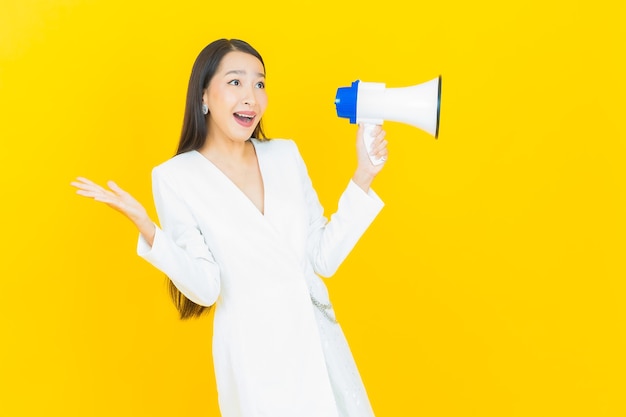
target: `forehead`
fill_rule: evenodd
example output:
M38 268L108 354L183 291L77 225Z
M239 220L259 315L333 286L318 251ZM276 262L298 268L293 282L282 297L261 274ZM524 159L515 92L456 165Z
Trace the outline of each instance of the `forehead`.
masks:
M239 51L231 51L225 55L219 65L218 72L224 74L232 71L249 73L250 74L257 74L264 75L264 69L260 60L251 54Z

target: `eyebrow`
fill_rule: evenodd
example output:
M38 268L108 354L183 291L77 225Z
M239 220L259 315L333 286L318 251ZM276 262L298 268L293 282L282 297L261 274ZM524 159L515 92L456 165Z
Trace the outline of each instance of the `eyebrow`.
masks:
M246 73L246 71L242 70L229 70L225 75L235 74L238 75L245 75ZM255 74L259 77L265 78L265 74L263 73L257 73Z

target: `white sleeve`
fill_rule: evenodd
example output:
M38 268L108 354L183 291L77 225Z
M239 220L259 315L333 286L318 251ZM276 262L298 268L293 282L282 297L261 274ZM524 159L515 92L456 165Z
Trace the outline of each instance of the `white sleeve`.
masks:
M383 207L384 203L374 191L370 189L367 193L350 180L339 200L337 210L330 218L329 222L324 215L324 210L313 187L304 162L300 156L299 165L302 185L305 189L307 207L309 211L309 231L307 243L307 251L315 272L324 277L329 277L334 274Z
M153 192L156 209L162 228L157 227L154 241L151 247L140 234L137 249L137 254L166 274L179 290L183 294L194 303L205 306L209 306L215 303L220 293L220 277L219 268L207 246L189 207L177 193L176 188L169 184L156 169L152 172Z

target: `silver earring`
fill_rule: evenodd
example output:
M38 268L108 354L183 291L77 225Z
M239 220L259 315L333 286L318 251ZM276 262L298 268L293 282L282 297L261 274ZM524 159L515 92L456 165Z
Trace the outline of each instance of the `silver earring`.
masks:
M202 111L204 115L208 114L208 107L207 105L203 103L202 106Z

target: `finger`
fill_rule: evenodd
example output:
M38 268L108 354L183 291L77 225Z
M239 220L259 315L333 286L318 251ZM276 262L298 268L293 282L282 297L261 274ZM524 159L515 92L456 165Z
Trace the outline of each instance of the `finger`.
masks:
M79 176L75 179L78 181L82 183L93 185L97 185L97 184L90 180L84 177Z
M79 177L75 180L70 182L70 185L79 188L83 188L89 185L85 180L87 180L83 178Z
M385 131L381 131L374 135L374 139L372 143L372 148L374 148L378 146L384 139L386 135L386 133Z
M387 151L388 140L382 139L382 141L376 144L372 147L372 152L376 154L380 154Z
M80 190L90 191L94 191L94 187L93 186L77 182L72 182L71 185Z
M86 178L82 177L77 177L76 180L71 183L71 185L78 187L85 188L100 189L104 189L102 187L96 183Z
M103 189L103 188L95 184L88 184L75 182L70 185L72 185L80 190L89 191L87 192L99 193L97 192L103 193L107 191Z
M128 194L127 192L117 185L114 181L111 180L107 182L108 187L112 190L119 195L122 194Z
M381 129L381 126L379 125L374 125L370 127L369 133L372 137L376 137L379 133Z
M73 181L69 184L72 186L77 188L81 188L83 187L82 183L74 181Z
M98 190L90 190L80 189L75 192L79 195L86 197L95 199L100 198L113 198L113 196L109 196L105 193L102 192Z
M94 197L93 193L86 190L85 190L80 189L76 191L76 194L87 197Z

